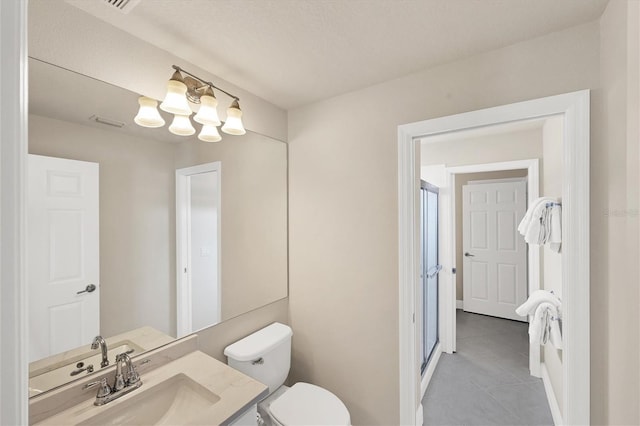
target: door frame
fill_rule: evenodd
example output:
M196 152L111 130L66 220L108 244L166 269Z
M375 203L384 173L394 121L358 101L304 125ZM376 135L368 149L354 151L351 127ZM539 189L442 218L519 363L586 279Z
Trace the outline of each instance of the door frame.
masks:
M26 170L28 139L28 95L27 16L28 2L20 0L0 1L0 61L2 68L0 75L0 111L0 192L0 315L2 319L0 326L0 340L2 344L0 371L0 424L28 424L28 327L27 308L28 294L25 263L26 245Z
M218 161L179 169L176 170L176 300L177 339L197 330L192 330L192 295L191 273L184 274L182 265L188 264L188 270L191 270L190 244L191 240L190 236L191 232L190 213L191 202L189 180L190 176L210 172L216 172L217 187L216 196L216 203L218 211L217 218L217 302L218 322L220 322L221 314L221 213L221 198L222 181L221 176L222 162Z
M443 204L443 215L447 215L450 219L447 223L449 229L444 232L449 238L449 244L450 250L444 253L443 264L456 266L456 223L455 218L457 206L455 200L456 175L460 174L527 169L527 206L531 205L533 201L539 197L539 159L533 159L521 160L450 167L445 169L447 184L452 188L448 203ZM447 310L447 315L443 315L444 330L448 333L445 348L447 353L452 353L456 351L456 289L454 284L447 293L447 300L443 303L454 307ZM540 288L540 251L528 249L527 262L528 273L527 277L528 287L528 295ZM530 346L529 351L529 366L531 374L537 377L541 377L540 364L540 351Z
M590 335L589 216L589 190L590 90L574 92L417 122L398 126L398 191L399 323L399 419L401 424L415 424L420 421L420 376L416 346L418 337L414 316L417 309L416 285L419 278L418 199L419 166L417 162L417 139L426 136L557 115L564 116L563 163L563 254L562 258L563 276L564 347L563 382L564 420L566 424L590 424Z

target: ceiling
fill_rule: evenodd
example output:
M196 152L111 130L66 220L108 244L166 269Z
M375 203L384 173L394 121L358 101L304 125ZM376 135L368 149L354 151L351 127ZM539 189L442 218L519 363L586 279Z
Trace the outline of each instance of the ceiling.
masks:
M140 0L127 15L115 9L103 0L66 0L72 4L129 33L190 62L285 109L289 109L396 78L431 67L595 20L602 14L608 0L224 0Z

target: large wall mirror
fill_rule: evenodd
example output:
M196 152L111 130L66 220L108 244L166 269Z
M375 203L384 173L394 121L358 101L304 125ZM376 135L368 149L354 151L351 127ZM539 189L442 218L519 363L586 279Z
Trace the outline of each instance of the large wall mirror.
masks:
M114 354L128 350L136 355L193 332L287 297L287 144L249 131L244 136L223 136L222 141L214 143L201 142L195 137L179 137L167 132L167 127L152 129L139 127L132 121L138 110L138 94L30 57L29 72L28 256L30 335L30 396L40 395L50 389L101 369L105 357L112 365ZM102 335L108 351L103 358L101 339L93 340ZM163 114L168 124L172 117Z

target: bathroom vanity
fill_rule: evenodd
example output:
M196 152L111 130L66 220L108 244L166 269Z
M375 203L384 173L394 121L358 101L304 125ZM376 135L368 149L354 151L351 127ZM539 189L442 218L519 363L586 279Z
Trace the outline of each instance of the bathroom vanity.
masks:
M134 358L133 363L142 383L139 387L114 400L98 406L96 397L97 387L88 385L105 378L110 385L116 374L116 366L111 366L99 374L76 381L31 400L30 409L30 424L41 425L98 425L171 424L232 425L255 424L256 403L268 394L267 386L229 367L225 364L197 350L197 336L194 335Z

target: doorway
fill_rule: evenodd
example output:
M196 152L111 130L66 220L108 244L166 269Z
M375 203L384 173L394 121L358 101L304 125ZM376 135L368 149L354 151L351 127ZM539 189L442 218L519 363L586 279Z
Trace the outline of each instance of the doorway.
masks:
M399 291L400 357L400 423L405 424L422 423L421 406L417 406L420 375L416 349L417 329L413 321L413 313L416 309L415 279L418 244L415 239L417 193L415 188L416 176L416 141L421 137L557 115L562 117L564 124L562 148L563 152L562 191L563 209L562 213L563 233L562 282L564 313L563 333L566 337L564 359L562 366L562 414L564 424L588 424L590 396L589 329L589 101L589 91L582 91L471 112L399 126L398 148L399 168L399 241L400 285ZM443 346L454 345L449 336L455 336L455 331L448 330L440 335ZM455 297L448 297L453 302L444 306L443 315L452 315L455 310ZM450 281L441 290L453 295L453 287ZM443 270L451 269L451 265L444 265Z
M214 162L176 170L176 228L177 314L177 336L181 337L192 333L200 329L220 322L221 318L221 209L221 162Z
M516 308L526 301L528 295L527 286L527 248L523 238L518 235L517 228L519 223L525 215L527 203L526 195L527 191L526 170L516 170L516 176L524 173L526 177L493 179L485 174L457 175L456 180L456 197L460 202L460 206L455 213L457 234L456 239L456 264L460 269L456 275L456 284L457 300L462 299L462 309L467 312L526 322L528 318L517 315ZM460 297L460 282L462 278L462 297Z

